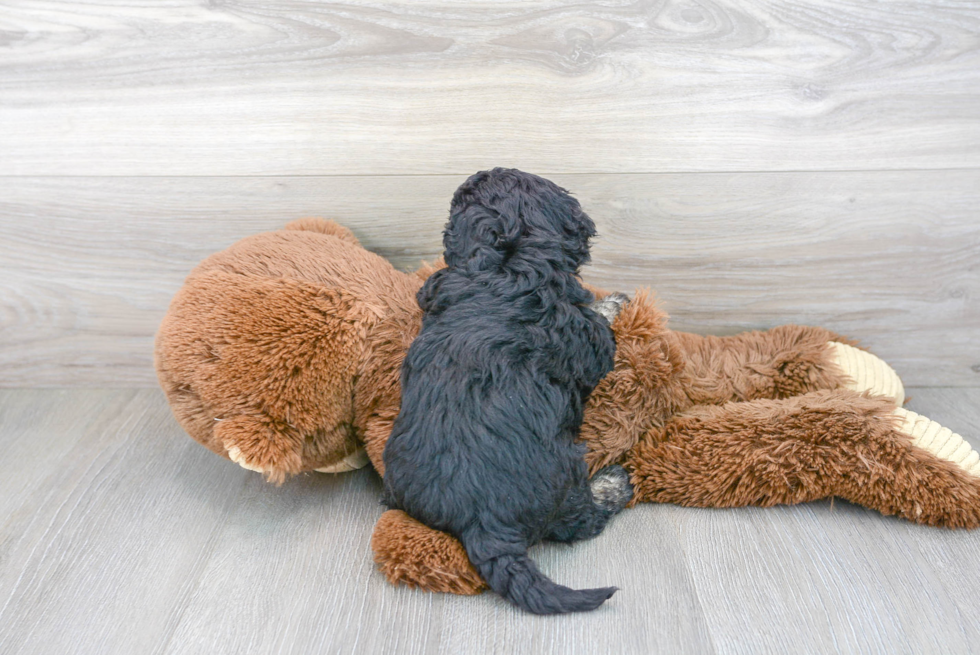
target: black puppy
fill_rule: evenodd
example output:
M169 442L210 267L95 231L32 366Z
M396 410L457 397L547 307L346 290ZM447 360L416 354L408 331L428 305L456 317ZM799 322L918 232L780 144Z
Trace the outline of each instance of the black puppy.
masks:
M568 542L596 536L633 495L626 472L620 467L607 467L590 484L582 445L576 442L588 393L613 367L615 344L608 320L588 306L594 299L578 280L578 268L589 260L589 240L595 233L594 224L573 197L550 181L515 170L498 168L473 175L455 192L444 237L446 267L430 277L417 296L425 315L421 331L410 347L402 369L401 410L384 451L386 502L428 525L460 538L470 559L492 589L520 607L539 614L592 610L615 592L615 587L576 591L549 581L526 555L529 546L544 539ZM596 308L617 313L626 297L619 295Z

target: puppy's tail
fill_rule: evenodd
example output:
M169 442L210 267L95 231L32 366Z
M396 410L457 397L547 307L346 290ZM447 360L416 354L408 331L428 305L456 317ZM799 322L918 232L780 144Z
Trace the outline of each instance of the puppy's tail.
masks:
M616 587L576 590L554 583L541 572L525 553L513 553L511 548L509 553L477 558L473 554L486 552L487 542L472 545L463 540L474 566L493 591L524 610L543 615L589 611L597 608L617 591Z

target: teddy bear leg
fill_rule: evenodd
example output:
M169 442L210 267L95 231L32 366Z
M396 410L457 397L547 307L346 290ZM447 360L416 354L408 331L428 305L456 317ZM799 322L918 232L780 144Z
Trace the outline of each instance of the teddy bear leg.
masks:
M459 541L446 533L429 528L400 510L387 510L376 525L370 542L378 568L392 584L403 584L428 591L470 595L478 594L486 590L487 586L470 562L465 550Z
M766 400L699 407L675 416L665 427L648 432L628 455L625 466L630 472L636 494L633 501L664 502L703 507L766 506L797 503L837 496L890 515L894 514L918 523L950 527L980 527L980 458L961 437L924 418L894 406L888 397L874 397L846 390L819 391L784 400Z
M734 401L786 398L813 391L843 388L891 398L894 405L904 403L904 390L900 380L891 367L872 354L854 347L853 342L826 329L814 327L786 325L766 331L745 333L726 337L705 336L676 332L686 353L686 371L690 379L688 394L694 404L721 404Z
M288 475L299 473L302 469L302 457L303 439L296 429L266 417L243 415L217 420L214 430L215 438L224 445L229 458L244 468L265 474L267 481L281 484Z

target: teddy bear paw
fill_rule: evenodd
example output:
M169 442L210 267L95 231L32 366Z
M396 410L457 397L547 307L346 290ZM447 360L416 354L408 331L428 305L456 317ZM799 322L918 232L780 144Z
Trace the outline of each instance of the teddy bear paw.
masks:
M267 480L280 485L288 475L299 473L302 469L302 443L294 429L288 426L283 427L265 416L241 415L222 419L215 419L214 438L223 445L228 458L247 470L263 473Z
M364 467L369 463L369 459L365 449L361 448L335 464L313 469L318 472L329 473L341 473L356 470Z
M884 396L893 399L896 405L901 406L905 400L905 392L902 382L894 370L884 361L870 353L839 342L828 342L832 349L834 361L848 379L841 387L862 393L867 392L873 395Z
M245 469L256 472L263 473L267 473L268 471L260 466L249 462L238 446L232 446L227 451L229 459Z
M590 481L590 485L595 503L604 509L616 513L624 509L632 498L634 492L628 472L620 465L610 465L598 471Z
M980 456L963 437L942 426L937 422L903 408L896 408L893 413L899 419L898 430L912 439L913 445L926 450L938 458L952 462L968 474L980 477Z
M615 292L593 302L590 306L591 309L606 318L611 325L624 307L628 304L630 299L626 294L619 292Z

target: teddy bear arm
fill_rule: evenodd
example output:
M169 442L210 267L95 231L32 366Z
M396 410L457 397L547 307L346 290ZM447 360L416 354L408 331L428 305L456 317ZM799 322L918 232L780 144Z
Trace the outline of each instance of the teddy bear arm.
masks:
M281 484L287 476L299 473L303 466L302 450L303 446L303 437L296 429L282 422L276 421L265 415L242 415L220 420L216 425L214 431L215 438L226 449L228 458L244 468L264 474L267 480L276 484Z
M383 451L400 409L400 371L405 355L421 324L421 313L416 307L414 312L394 317L382 322L371 334L363 363L354 387L354 426L371 462L380 475L384 475Z
M673 417L663 428L649 431L628 454L625 463L636 491L634 502L669 502L687 506L708 507L765 506L800 503L836 496L890 515L898 515L915 522L946 527L980 527L980 458L960 436L895 406L890 400L841 389L817 391L784 400L764 400L692 408Z
M360 432L368 459L378 473L383 477L385 472L383 456L385 446L394 424L394 420L397 416L397 409L393 410L384 410L366 419Z

